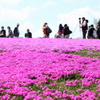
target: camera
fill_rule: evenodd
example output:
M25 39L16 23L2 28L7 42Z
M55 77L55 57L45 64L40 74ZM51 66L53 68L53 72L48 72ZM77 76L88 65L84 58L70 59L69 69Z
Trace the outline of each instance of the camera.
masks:
M81 18L79 18L79 23L81 23Z
M81 18L78 19L81 20Z

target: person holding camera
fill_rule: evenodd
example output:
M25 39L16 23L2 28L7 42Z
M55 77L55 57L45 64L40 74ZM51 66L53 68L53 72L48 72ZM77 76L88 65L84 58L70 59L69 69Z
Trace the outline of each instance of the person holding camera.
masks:
M83 39L86 39L86 35L88 28L88 20L85 19L85 17L82 17L82 21L81 23L81 18L79 18L80 29L81 27L82 29Z

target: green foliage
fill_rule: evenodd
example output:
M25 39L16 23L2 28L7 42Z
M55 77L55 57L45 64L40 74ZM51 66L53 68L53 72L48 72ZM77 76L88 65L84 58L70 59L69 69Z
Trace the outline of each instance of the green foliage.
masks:
M17 97L13 100L23 100L24 98L23 97L18 95L19 96L15 96Z
M93 83L89 86L83 86L81 80L79 79L83 79L84 77L78 73L74 73L72 74L66 75L68 76L63 75L57 80L55 80L47 79L47 82L45 83L43 83L38 86L34 85L36 84L31 84L26 87L29 87L29 89L36 91L40 90L40 93L43 94L43 91L40 86L45 87L45 86L49 88L50 89L54 89L62 92L65 91L66 91L66 94L69 94L80 95L80 93L82 93L86 90L84 89L89 89L89 90L94 92L94 94L95 92L98 98L98 94L100 91L96 91L97 89L98 84ZM86 49L82 50L78 52L66 52L68 53L78 55L82 55L84 57L96 57L100 58L100 51L88 50L84 50ZM78 83L75 83L75 86L72 85L66 86L66 81L73 81L75 80L79 80ZM17 97L13 100L23 100L24 98L24 97L19 95L9 94L11 97L12 99L14 95L15 96ZM64 98L59 98L55 99L54 95L53 97L51 96L54 100L59 100L66 99ZM54 48L54 52L59 52L59 50L55 49ZM36 79L36 77L30 77L30 79ZM54 85L50 85L54 82L56 81L56 84ZM9 88L4 87L0 87L6 90L7 89ZM78 89L82 89L82 91L79 91L77 92ZM66 98L67 99L65 100L71 100L70 98ZM6 93L2 94L0 95L5 95ZM100 79L99 77L95 79ZM45 96L42 97L46 98ZM52 75L47 75L50 76ZM69 92L72 91L74 92Z
M88 50L85 49L78 52L74 52L70 54L81 55L84 57L93 57L91 58L96 57L100 58L100 51Z
M94 23L97 27L98 23L100 26L100 19L94 19Z
M89 86L83 86L82 89L90 89L92 91L96 92L98 84L95 84L93 83Z
M36 86L37 85L32 84L28 86L30 88L35 91L42 90L41 88Z
M53 52L58 52L60 50L58 49L54 49Z
M97 24L100 25L100 18Z
M67 76L61 75L63 76L59 79L57 80L59 81L63 81L70 80L74 80L78 79L78 80L83 78L83 76L77 73L72 73L74 74L70 74Z

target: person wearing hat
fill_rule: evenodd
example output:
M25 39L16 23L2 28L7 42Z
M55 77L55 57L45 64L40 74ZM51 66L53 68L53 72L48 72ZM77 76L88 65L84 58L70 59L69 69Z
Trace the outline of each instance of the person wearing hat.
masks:
M85 19L85 17L82 17L82 22L82 24L80 20L81 20L80 18L79 22L80 26L81 29L82 27L83 39L86 39L86 35L88 28L88 20Z
M0 37L6 37L6 29L5 31L4 26L1 27L2 30L0 32Z
M25 37L28 38L32 38L32 34L29 29L27 29L27 33L25 33Z

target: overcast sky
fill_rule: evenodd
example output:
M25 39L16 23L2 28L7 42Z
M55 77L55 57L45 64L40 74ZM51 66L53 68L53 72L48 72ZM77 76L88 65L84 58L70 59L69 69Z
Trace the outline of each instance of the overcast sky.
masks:
M12 31L18 22L20 25L19 29L20 31L20 37L24 37L24 35L27 29L29 28L33 35L33 37L41 37L43 36L42 27L44 22L47 22L48 24L51 28L53 32L51 33L50 37L55 37L53 36L57 33L59 24L62 23L64 26L64 24L68 24L69 27L73 32L71 36L72 37L76 38L81 37L81 34L78 23L78 18L81 17L87 17L85 18L89 20L89 25L94 24L94 19L99 19L100 17L100 0L0 0L0 27L3 26L4 26L7 31L7 26L11 26L12 29Z

